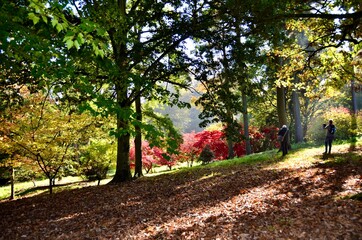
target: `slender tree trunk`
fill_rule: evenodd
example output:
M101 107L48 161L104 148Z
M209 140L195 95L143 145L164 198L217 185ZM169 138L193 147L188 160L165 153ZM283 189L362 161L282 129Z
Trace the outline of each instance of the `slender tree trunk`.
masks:
M233 143L234 142L230 139L227 140L228 150L228 159L233 159L234 157Z
M308 124L310 119L309 115L310 116L311 111L307 110L310 108L312 108L310 102L310 100L302 95L304 103L303 107L305 110L305 112L303 114L303 120L302 124L303 128L303 136L306 136L307 134L308 128ZM308 142L308 139L307 140Z
M49 177L49 194L52 194L53 192L53 178Z
M227 112L228 120L226 132L227 139L228 153L228 159L233 159L234 157L233 141L232 138L233 130L232 126L233 116L230 110L230 107L228 103L227 106Z
M303 142L303 130L301 121L300 106L299 96L297 91L294 91L292 92L293 114L295 122L295 141L296 143Z
M136 134L134 142L135 144L135 169L134 178L143 176L142 169L142 138L141 129L137 124L135 127ZM140 95L136 100L135 102L136 108L137 117L136 117L138 122L141 122L142 120L141 100L141 99Z
M15 186L14 188L15 182L15 171L13 166L11 166L11 190L10 200L16 199L15 198Z
M277 108L279 123L279 127L282 127L283 125L287 125L288 127L287 120L286 106L285 95L285 89L282 85L281 87L277 87ZM288 142L288 148L291 149L291 145L289 141ZM289 130L287 134L291 135ZM288 139L290 139L289 137Z
M355 92L356 91L355 88L355 82L353 79L351 82L351 86L352 102L352 110L354 114L357 114L358 109L357 104L357 100Z
M352 106L352 120L351 124L352 132L351 141L350 150L354 151L356 149L357 137L357 111L358 111L356 98L355 93L355 82L353 79L351 82Z
M245 93L242 94L243 110L243 115L244 131L244 135L246 143L246 155L252 154L251 145L249 134L249 123L247 107L247 97Z

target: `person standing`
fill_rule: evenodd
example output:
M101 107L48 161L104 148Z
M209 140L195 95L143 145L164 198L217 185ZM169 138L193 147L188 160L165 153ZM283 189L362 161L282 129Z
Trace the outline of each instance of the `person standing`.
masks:
M281 149L283 153L283 157L284 156L288 153L288 133L289 131L286 125L283 125L281 129L279 130L278 135L278 140L280 141L281 145Z
M325 150L324 154L329 154L331 153L332 143L335 137L336 128L334 124L333 126L333 120L329 120L329 124L323 124L323 128L327 130L325 141Z

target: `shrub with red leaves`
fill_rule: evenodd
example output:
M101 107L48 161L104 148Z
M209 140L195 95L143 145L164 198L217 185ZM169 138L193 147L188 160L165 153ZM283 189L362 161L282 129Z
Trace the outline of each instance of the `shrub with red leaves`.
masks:
M160 166L167 166L170 170L177 162L177 158L170 156L161 149L157 147L152 147L152 149L147 141L143 141L142 144L142 165L148 174L149 173L155 165ZM130 149L130 154L131 168L134 168L135 164L135 150L134 146Z
M218 160L227 159L228 149L227 145L225 141L225 135L222 131L216 130L212 130L214 131L203 131L199 133L196 134L197 141L194 143L194 147L198 148L200 150L197 152L201 153L202 149L208 144L209 145L211 150L214 154L214 160Z
M150 147L148 141L143 141L142 146L142 159L143 167L148 174L155 165L162 166L166 166L170 169L178 162L187 162L190 167L199 156L206 145L210 145L210 149L214 154L214 160L220 160L227 159L228 155L228 148L224 132L220 130L214 130L212 131L204 131L197 133L194 132L183 134L183 142L179 148L179 154L168 155L165 151L157 147ZM278 128L273 126L258 129L255 127L250 127L249 134L253 153L260 152L270 149L279 148L277 137ZM233 148L235 156L240 157L246 155L246 143L244 139L241 139L240 142L235 143ZM132 147L130 153L131 167L134 167L135 153L134 147ZM243 130L239 133L243 136Z

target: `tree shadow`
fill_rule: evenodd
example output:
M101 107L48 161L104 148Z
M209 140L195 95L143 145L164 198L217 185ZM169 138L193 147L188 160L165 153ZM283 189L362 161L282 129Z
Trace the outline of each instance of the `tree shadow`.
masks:
M50 194L45 190L49 190L49 185L46 185L42 186L37 186L29 188L19 190L15 192L15 196L26 196L30 195L39 191L46 191L38 194L36 195ZM91 181L78 181L76 182L65 183L57 184L53 185L53 190L59 188L61 188L69 186L69 187L79 185L83 183L87 183ZM66 191L65 188L64 191Z
M312 166L306 169L267 169L268 164L238 165L226 168L200 168L191 172L184 171L168 175L161 175L150 178L141 178L135 181L117 185L107 185L74 190L10 202L0 203L0 217L7 220L6 226L0 224L0 229L4 237L15 239L25 236L29 238L55 238L110 239L114 238L127 239L212 239L219 235L221 239L243 239L263 237L265 234L276 231L280 228L290 231L289 239L305 232L306 238L310 237L307 225L312 223L313 216L306 216L309 210L301 211L307 206L317 213L321 203L334 208L332 197L342 190L346 179L357 174L362 174L361 165L355 164L356 155L351 155L350 162L339 163L337 154L333 159ZM306 218L303 224L297 218ZM27 227L30 218L32 222L31 227ZM357 229L356 233L362 233L361 229ZM293 226L298 227L294 232Z

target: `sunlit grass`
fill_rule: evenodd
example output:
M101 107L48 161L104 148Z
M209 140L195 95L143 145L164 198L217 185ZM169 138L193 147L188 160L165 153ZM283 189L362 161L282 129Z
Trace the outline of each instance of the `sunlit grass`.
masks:
M17 198L25 196L31 196L38 195L44 193L49 193L48 185L49 187L49 182L48 178L43 180L39 180L35 181L35 187L33 182L16 182L14 186L15 196ZM68 176L69 177L64 177L60 180L56 180L55 183L56 186L52 189L54 193L62 191L68 189L72 189L81 188L87 186L94 186L99 183L96 181L89 182L80 177L76 177ZM0 200L9 199L11 192L11 188L10 184L5 186L0 187ZM111 179L105 179L101 181L101 185L108 183Z
M209 167L229 167L242 164L250 164L259 163L263 162L263 163L275 161L278 155L277 151L275 150L269 150L271 151L260 152L262 153L257 153L245 156L240 158L236 158L222 161L215 161L211 163Z
M358 158L359 154L349 153L350 143L342 143L338 144L333 144L331 154L324 154L325 148L324 144L320 145L297 145L293 146L291 151L284 157L280 157L280 161L268 167L271 168L303 168L310 167L317 162L339 161L337 159L346 159L346 158L350 159L349 155L352 156L357 156L354 158ZM362 139L359 139L356 145L358 147L362 147Z
M300 144L292 145L292 149L287 155L283 157L281 152L278 153L276 149L229 160L215 161L205 165L195 161L192 168L188 167L186 163L181 163L173 166L171 172L167 166L156 167L148 174L144 173L148 180L159 175L167 174L172 175L179 175L179 177L186 177L194 171L198 171L204 169L210 169L213 174L206 174L204 178L219 176L217 168L230 168L245 165L259 164L268 169L293 168L305 168L313 166L316 162L322 162L325 164L331 163L335 164L342 163L346 161L350 161L361 162L361 150L358 152L350 152L350 143L333 144L331 155L324 155L324 144L317 145L313 144ZM36 186L31 182L23 182L15 184L15 191L16 197L31 196L49 192L47 187L49 183L47 179L36 182ZM63 177L60 181L56 180L56 187L52 189L55 192L63 191L67 189L73 189L97 185L98 181L89 182L79 177ZM10 185L0 187L0 200L8 199L10 196ZM101 185L107 184L111 179L115 171L112 171L108 178L101 181ZM356 143L357 148L362 149L362 137Z

